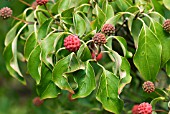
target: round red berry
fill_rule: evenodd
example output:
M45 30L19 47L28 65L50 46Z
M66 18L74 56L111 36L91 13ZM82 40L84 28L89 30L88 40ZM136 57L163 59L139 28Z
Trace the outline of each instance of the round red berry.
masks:
M37 2L33 2L32 5L31 5L34 10L35 10L37 6Z
M69 92L68 97L69 101L74 101L74 98L73 100L72 95L74 94L70 93Z
M147 81L143 83L142 87L145 92L150 93L155 91L155 87L153 83L154 82L148 81Z
M140 105L134 105L132 109L132 114L138 114L138 106Z
M152 107L149 103L143 102L145 103L141 103L138 107L138 114L152 114Z
M93 38L94 43L98 45L102 45L106 43L107 42L106 39L105 35L101 33L96 33Z
M47 0L36 0L37 4L40 5L44 5L49 1Z
M78 36L74 35L71 35L67 36L64 40L64 45L67 50L72 52L76 52L80 47L81 43L80 42L80 38L79 40Z
M33 100L33 104L36 106L41 106L43 104L44 100L42 100L38 97L35 97Z
M102 28L102 32L106 35L110 36L111 35L115 32L115 27L111 24L104 24Z
M168 32L170 32L170 19L167 19L163 24L163 29Z
M5 19L10 18L12 15L12 10L10 8L6 7L5 7L1 9L0 12L0 16Z
M97 58L94 52L92 52L92 59L95 59L95 56L97 61L98 61L102 59L103 55L104 54L100 53L97 55Z

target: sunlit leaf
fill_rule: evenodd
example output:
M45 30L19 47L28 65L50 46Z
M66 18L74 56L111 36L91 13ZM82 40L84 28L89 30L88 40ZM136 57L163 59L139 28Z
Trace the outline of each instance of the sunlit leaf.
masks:
M70 86L70 83L69 85L68 80L66 76L64 76L64 73L66 73L78 70L80 68L79 63L74 53L71 53L71 54L58 61L54 67L53 74L53 80L54 82L60 89L67 90L72 93L74 93L74 92Z
M135 65L138 69L141 74L142 77L146 80L155 81L157 74L160 68L161 62L161 57L162 47L160 41L158 39L148 27L144 24L140 34L139 37L138 47L136 52L134 56L134 63Z
M112 112L117 114L121 114L121 113L123 106L123 101L119 99L118 95L119 81L120 81L118 77L117 77L112 73L108 71L103 68L103 73L102 73L100 78L98 90L96 96L97 100L102 103L102 105L107 111Z
M88 61L87 63L86 61L85 68L86 69L79 70L73 73L74 78L77 84L78 84L78 88L75 90L75 94L73 94L73 98L82 98L88 96L96 87L95 76L93 68Z
M41 49L39 45L31 52L30 58L29 56L28 65L27 63L28 70L33 79L35 80L37 84L39 84L41 77L40 71L42 62L41 61L41 56L40 58L41 50Z

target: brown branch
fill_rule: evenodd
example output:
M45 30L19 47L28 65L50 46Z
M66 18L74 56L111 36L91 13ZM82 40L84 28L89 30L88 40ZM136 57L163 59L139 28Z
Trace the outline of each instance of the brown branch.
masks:
M28 6L31 7L31 5L26 2L22 0L19 0L19 1Z
M13 19L18 20L24 23L29 24L34 24L34 22L29 22L22 19L18 18L14 16L11 16Z

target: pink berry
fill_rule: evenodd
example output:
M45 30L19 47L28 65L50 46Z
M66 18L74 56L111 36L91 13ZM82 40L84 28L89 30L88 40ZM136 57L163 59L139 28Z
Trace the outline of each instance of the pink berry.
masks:
M134 105L132 109L132 114L138 114L138 106L140 105Z
M12 10L10 8L6 7L5 7L1 9L0 12L0 16L5 19L10 18L12 15Z
M98 45L102 45L106 43L107 42L106 39L105 35L101 33L96 33L93 38L94 43Z
M49 1L47 0L36 0L37 4L40 5L44 5Z
M142 87L145 92L149 93L154 92L155 88L154 84L152 83L154 82L149 81L145 81L147 82L144 82Z
M80 47L81 43L80 42L80 38L79 40L78 36L74 35L71 35L67 36L64 40L64 45L67 50L72 52L76 52Z
M111 35L115 32L115 27L111 24L104 24L102 28L102 32L106 35L110 36Z
M38 97L36 97L33 99L33 103L34 105L39 107L40 106L43 104L44 100L42 100Z
M141 103L138 107L138 114L152 114L152 106L148 103L145 102Z

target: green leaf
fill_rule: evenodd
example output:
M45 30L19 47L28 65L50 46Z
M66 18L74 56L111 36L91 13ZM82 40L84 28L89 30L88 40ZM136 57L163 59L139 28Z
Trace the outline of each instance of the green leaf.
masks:
M86 33L88 33L92 31L91 24L90 26L90 21L83 12L78 12L80 15L84 20L86 24Z
M128 24L129 29L132 36L133 36L135 47L139 46L138 45L139 36L142 28L142 22L138 20L134 20L134 16L130 16L132 17L129 17ZM139 26L136 26L137 25Z
M89 0L81 0L77 1L77 0L75 1L78 2L77 6L80 6L82 4L88 4L89 2Z
M102 9L103 11L106 15L106 19L108 19L114 16L114 11L112 6L108 4L108 1L106 0L104 0L102 4Z
M150 104L152 105L152 110L155 110L156 103L159 101L161 101L165 100L165 97L158 97L154 99L153 99Z
M116 0L115 2L120 10L122 11L126 11L126 10L130 5L127 1L121 0Z
M165 19L162 15L157 12L153 12L149 13L149 16L154 20L160 23L160 24L164 23Z
M61 17L73 17L74 7L73 7L71 8L70 8L66 10L61 13Z
M47 20L49 19L50 16L49 13L46 10L45 11L44 10L42 12L39 11L39 12L36 10L37 12L36 12L37 13L37 20L38 20L39 25L42 25ZM46 14L45 16L44 13ZM46 15L48 15L46 16ZM48 17L47 17L48 16Z
M97 26L97 30L100 30L102 25L103 25L106 20L106 15L105 14L97 4L96 4L95 8L96 16L97 16L95 21L94 22L92 26L93 26L93 29L96 29Z
M16 35L17 30L19 26L19 24L20 26L22 22L21 21L17 23L16 23L14 27L7 33L5 40L5 46L9 45L9 43L11 43L14 39Z
M31 53L30 58L29 56L28 65L27 63L28 70L33 79L35 80L38 85L40 82L41 76L39 71L41 67L41 57L40 59L41 53L41 49L39 44Z
M114 16L114 11L111 5L108 5L107 7L107 11L106 15L107 19L108 19Z
M122 13L118 13L118 14L112 17L105 22L108 24L116 25L119 20L122 16L123 14Z
M61 21L62 21L67 24L72 25L73 25L73 17L74 7L73 7L71 8L70 8L66 10L61 13Z
M60 13L69 8L70 4L71 4L71 0L60 0L58 6L58 13ZM56 8L56 10L57 10L57 9Z
M161 62L161 55L162 49L160 41L158 39L146 25L144 24L140 34L139 36L139 40L138 47L134 56L134 63L137 68L141 74L142 77L146 80L155 81L157 74L160 68Z
M85 43L83 44L82 44L77 53L78 60L79 59L81 59L83 62L88 60L91 59L91 53L87 45Z
M122 61L119 72L120 77L119 90L119 94L125 86L126 85L130 83L132 78L130 75L130 69L131 69L130 65L128 61L125 57L122 57Z
M105 50L108 50L108 54L110 58L112 61L113 62L115 63L113 67L112 65L114 75L117 75L118 70L119 71L122 61L122 59L120 55L116 52L111 49L113 48L110 48L105 45L103 46L107 49Z
M51 10L52 13L57 14L58 14L58 9L60 0L59 2L59 0L57 1L56 2L52 7Z
M34 32L29 36L28 37L25 43L24 50L24 56L28 62L28 59L30 55L30 54L34 48L35 48L37 43L37 39Z
M4 55L6 58L6 65L7 69L12 76L18 79L21 83L26 84L26 83L20 70L18 63L17 54L18 54L17 49L17 44L18 38L21 33L27 25L28 24L24 24L17 33L15 37L14 36L13 41L11 38L11 43L8 42L7 44L9 45L5 47Z
M51 19L46 20L40 27L38 31L38 40L44 39L48 33L50 29L50 27L53 21L53 19L49 18Z
M128 58L128 57L132 57L132 53L127 50L127 45L126 41L123 37L117 36L111 36L107 38L112 38L116 39L119 43L123 51L124 56Z
M12 76L18 80L23 84L25 85L26 83L25 78L24 80L23 76L18 73L12 68L10 64L11 60L12 56L13 58L12 49L12 43L10 43L10 45L9 43L7 47L5 47L4 52L4 56L6 64L6 67L11 76Z
M68 84L68 80L67 77L63 74L66 73L72 72L78 70L80 66L79 67L79 63L74 53L71 53L71 54L58 61L54 67L53 72L53 80L56 85L61 89L63 90L67 90L72 93L74 93L74 92L70 86L69 82Z
M163 0L163 3L166 8L170 10L170 1L168 0Z
M170 59L166 64L166 71L168 76L170 77Z
M93 68L90 64L89 61L87 63L86 61L85 70L79 70L73 73L74 78L76 83L78 84L78 88L75 90L75 94L73 94L73 98L83 98L87 96L95 89L96 85L95 78L95 74Z
M163 28L161 24L155 21L153 21L153 24L152 22L150 29L151 27L151 29L157 37L161 43L162 47L161 63L161 67L163 67L170 58L170 50L169 52L170 46L170 37L169 33L166 32Z
M113 113L117 114L121 114L121 112L123 108L123 101L119 99L118 95L119 81L120 81L118 77L117 77L112 73L109 71L105 70L105 68L103 68L103 73L102 73L100 78L98 90L96 96L97 100L102 103L102 105L104 108L106 110Z
M162 15L164 16L164 10L161 4L156 0L153 0L151 1L156 12L158 12ZM169 1L169 3L170 3L170 2Z
M44 63L50 68L52 68L53 64L52 59L52 55L55 51L56 44L60 37L63 33L52 33L51 35L50 33L47 37L43 39L40 45L42 49L42 51L41 56Z
M86 22L85 21L79 14L75 13L74 16L74 21L73 19L75 28L75 32L78 36L82 37L83 33L84 34L86 30Z
M52 98L54 98L58 96L58 95L61 91L54 83L52 80L52 71L49 70L47 66L45 66L44 62L41 67L41 77L40 84L37 85L37 92L41 99Z

